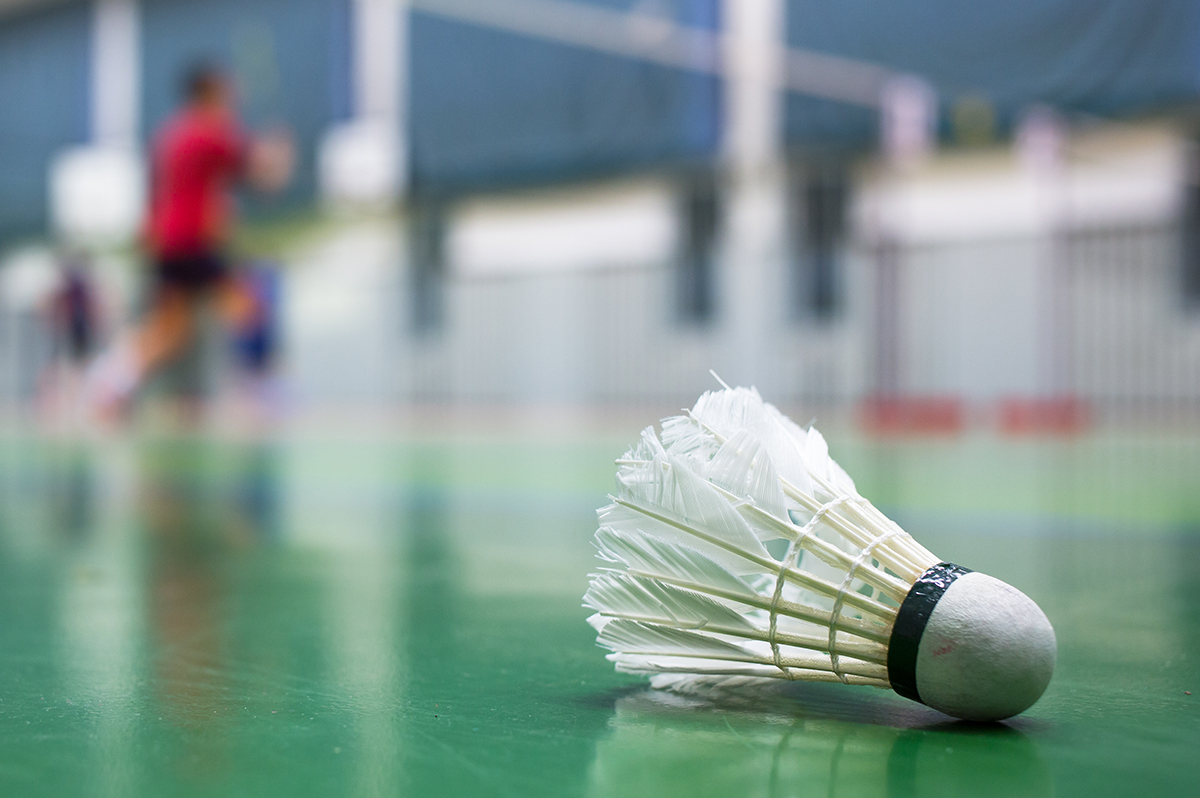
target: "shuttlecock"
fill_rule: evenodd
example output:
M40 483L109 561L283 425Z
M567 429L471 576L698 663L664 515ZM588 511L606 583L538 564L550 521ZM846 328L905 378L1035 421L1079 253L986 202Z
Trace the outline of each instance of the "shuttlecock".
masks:
M611 504L600 509L595 541L603 566L593 575L583 603L596 612L589 620L619 671L652 675L653 686L683 688L701 683L774 679L828 681L887 688L952 716L970 720L998 720L1023 712L1042 695L1051 678L1056 656L1055 634L1043 611L1029 598L1003 581L940 560L858 494L850 477L830 456L820 432L796 425L751 389L737 388L705 393L688 414L663 420L661 438L652 426L618 463L617 488Z

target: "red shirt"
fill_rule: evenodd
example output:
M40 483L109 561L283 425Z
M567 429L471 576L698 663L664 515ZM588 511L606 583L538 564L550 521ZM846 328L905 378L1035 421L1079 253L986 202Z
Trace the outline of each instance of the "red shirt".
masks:
M227 239L232 220L232 186L244 167L246 145L232 115L186 108L169 121L157 135L152 152L150 205L147 226L148 246L157 258L187 256L209 253L221 248Z

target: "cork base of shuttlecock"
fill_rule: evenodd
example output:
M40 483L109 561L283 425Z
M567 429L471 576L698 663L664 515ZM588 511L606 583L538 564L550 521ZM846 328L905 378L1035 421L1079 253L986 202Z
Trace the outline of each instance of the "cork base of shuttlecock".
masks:
M1017 589L984 573L968 572L953 580L930 614L918 647L915 666L916 687L921 701L934 709L962 719L977 721L995 721L1013 716L1032 706L1042 695L1051 679L1056 659L1056 640L1052 626L1038 605Z

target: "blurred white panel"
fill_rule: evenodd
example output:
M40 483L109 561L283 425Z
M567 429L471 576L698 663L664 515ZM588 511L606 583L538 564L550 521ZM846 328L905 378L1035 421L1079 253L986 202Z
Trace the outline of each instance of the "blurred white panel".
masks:
M780 91L785 63L781 58L786 14L783 0L723 0L720 9L727 33L723 39L723 56L727 64L724 103L726 110L721 150L730 172L722 212L717 276L720 313L728 319L731 366L721 373L735 384L755 385L773 396L777 387L778 338L771 332L785 315L785 254L787 250L787 189L783 139L784 93Z
M388 398L394 384L396 351L404 320L399 318L401 237L399 224L389 217L331 226L325 235L291 256L282 298L281 323L287 358L286 369L300 401L356 401Z
M349 122L332 126L318 147L318 176L322 197L331 206L345 208L388 206L403 195L407 173L404 116L406 102L407 0L354 0L351 6L352 21L353 117Z
M1028 158L1007 150L976 154L949 154L932 159L920 168L901 174L883 172L867 179L858 195L855 217L869 237L884 228L905 244L962 242L1045 235L1052 225L1062 224L1075 229L1168 223L1180 210L1182 179L1186 173L1183 141L1166 129L1150 127L1144 129L1128 128L1079 136L1066 144L1066 163L1049 176L1028 167Z
M782 80L783 61L780 56L784 9L782 0L726 0L720 8L728 28L724 41L723 56L726 62L727 98L728 109L723 142L726 157L737 168L751 172L771 167L779 158L783 144L782 103L779 90Z
M447 245L449 265L454 274L473 276L637 266L666 263L674 254L679 230L676 197L668 184L648 182L582 190L541 192L534 196L475 199L458 208L453 215Z
M59 285L60 275L54 253L45 247L29 247L13 252L0 263L0 301L5 307L17 310L27 310L35 308L47 299Z
M319 147L318 170L322 197L333 206L387 205L399 197L401 168L400 135L396 127L388 123L374 120L358 120L334 127L326 135Z
M50 211L53 226L57 233L69 241L108 244L126 243L136 235L141 223L145 198L145 168L139 156L124 147L95 146L72 148L62 151L52 160L49 169Z
M945 174L914 181L894 196L891 218L895 220L903 240L910 242L947 241L963 241L1039 233L1038 185L1029 175L1007 169L994 172L965 170L959 174Z
M135 148L140 121L140 35L139 6L136 0L94 0L91 62L91 120L93 140L100 144L131 149Z
M356 0L352 5L353 24L354 112L357 117L394 124L398 117L402 86L401 69L404 61L401 57L407 25L407 3L400 0Z
M1135 225L1153 225L1173 221L1181 210L1183 182L1187 174L1185 141L1172 130L1156 127L1110 130L1084 138L1075 146L1066 187L1072 225L1077 228L1128 227Z

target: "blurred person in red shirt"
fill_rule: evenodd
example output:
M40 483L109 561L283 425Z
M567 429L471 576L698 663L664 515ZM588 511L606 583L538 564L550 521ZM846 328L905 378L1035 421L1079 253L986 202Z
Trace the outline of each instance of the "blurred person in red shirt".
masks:
M237 118L232 84L223 71L208 64L191 69L184 84L185 104L160 130L152 143L149 209L144 231L144 245L152 263L154 284L148 309L140 327L97 361L93 371L93 398L102 416L124 411L145 377L183 352L193 336L197 313L210 298L222 319L235 330L255 317L254 297L231 273L227 254L234 222L234 189L240 182L265 192L281 190L290 178L295 153L290 136L279 131L251 138L241 128Z

